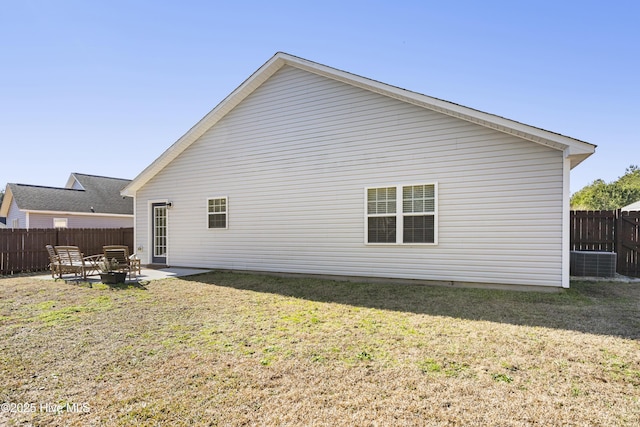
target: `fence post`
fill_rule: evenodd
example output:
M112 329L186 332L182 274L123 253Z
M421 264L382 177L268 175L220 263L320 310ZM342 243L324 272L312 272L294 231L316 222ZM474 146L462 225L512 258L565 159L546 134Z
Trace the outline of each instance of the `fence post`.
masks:
M620 221L622 221L622 209L616 209L616 218L613 224L613 230L614 238L613 251L618 254L620 253L620 249L622 249L622 235L620 232L620 228L621 226Z

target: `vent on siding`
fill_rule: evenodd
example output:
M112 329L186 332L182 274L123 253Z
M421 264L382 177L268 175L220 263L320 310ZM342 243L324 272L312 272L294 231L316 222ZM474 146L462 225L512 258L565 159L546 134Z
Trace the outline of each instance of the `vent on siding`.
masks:
M582 251L571 251L570 256L570 275L575 276L600 277L614 277L616 270L616 253L612 252Z

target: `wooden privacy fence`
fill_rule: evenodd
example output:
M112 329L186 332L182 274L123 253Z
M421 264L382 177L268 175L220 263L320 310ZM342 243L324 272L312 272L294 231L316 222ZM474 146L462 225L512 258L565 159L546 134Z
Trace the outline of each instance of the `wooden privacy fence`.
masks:
M572 251L594 251L615 252L617 256L617 273L628 276L640 277L640 211L626 211L616 210L614 211L571 211L571 223L570 238Z
M49 259L45 246L49 244L54 246L59 245L67 245L78 246L86 256L102 253L104 245L127 245L132 253L133 243L133 228L107 229L0 229L0 275L5 275L25 272L47 270L49 263Z

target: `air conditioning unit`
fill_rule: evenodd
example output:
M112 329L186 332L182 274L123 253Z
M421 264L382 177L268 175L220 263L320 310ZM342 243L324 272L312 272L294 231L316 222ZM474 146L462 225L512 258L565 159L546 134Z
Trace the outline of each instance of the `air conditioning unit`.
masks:
M617 254L613 252L585 251L571 251L570 256L570 276L595 277L614 277L616 272Z

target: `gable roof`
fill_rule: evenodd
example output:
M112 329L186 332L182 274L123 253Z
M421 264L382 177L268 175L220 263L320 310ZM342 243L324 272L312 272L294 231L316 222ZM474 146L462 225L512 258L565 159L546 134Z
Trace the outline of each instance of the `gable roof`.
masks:
M284 66L290 66L364 89L489 128L562 151L571 160L571 169L595 152L595 145L559 134L446 101L393 86L323 65L282 52L278 52L254 73L146 168L123 190L122 194L131 196L160 171L275 73Z
M65 188L52 187L11 183L7 184L7 190L0 211L5 216L13 199L20 210L31 211L87 213L118 215L133 215L133 200L120 194L121 190L132 181L125 179L113 178L74 173L69 179Z

